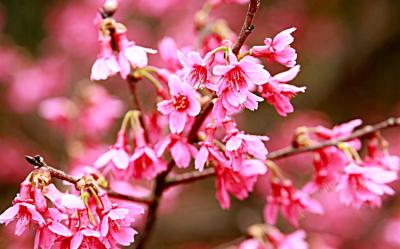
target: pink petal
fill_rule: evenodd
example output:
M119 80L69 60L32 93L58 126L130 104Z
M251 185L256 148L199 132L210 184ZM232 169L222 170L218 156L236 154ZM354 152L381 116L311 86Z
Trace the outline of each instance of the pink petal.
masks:
M19 211L19 205L14 205L5 210L0 216L0 223L2 223L2 224L10 221L14 219L15 218Z
M300 66L298 65L284 72L277 74L274 77L273 75L273 80L280 82L286 83L287 82L291 81L296 77L300 70Z
M170 91L171 95L176 95L182 92L182 83L179 77L175 75L170 75L168 79L168 84Z
M128 153L124 150L122 149L118 149L120 150L116 150L116 152L113 158L112 159L113 162L118 169L124 170L128 168L129 164L129 157Z
M129 245L134 241L134 237L137 232L133 229L128 227L121 227L119 231L116 231L112 233L113 238L120 244L124 246L128 246Z
M183 112L179 112L175 111L170 114L170 118L169 123L171 132L177 134L181 133L183 130L187 120L187 114Z
M236 136L233 136L227 141L226 146L226 150L231 151L235 151L241 146L242 140L243 139L241 139Z
M65 226L62 224L58 222L54 222L48 226L49 230L56 234L66 237L72 236L72 232Z
M111 160L114 156L116 152L115 149L112 149L103 154L95 161L94 165L95 167L100 168L106 166Z
M203 171L204 167L205 164L208 158L209 153L207 148L204 146L202 146L199 151L197 155L196 154L195 163L195 169L199 170L200 172Z
M275 36L273 40L273 45L272 43L273 48L277 51L281 51L282 50L286 47L290 45L294 40L293 36L290 34L296 30L296 28L291 28L283 31L282 31Z

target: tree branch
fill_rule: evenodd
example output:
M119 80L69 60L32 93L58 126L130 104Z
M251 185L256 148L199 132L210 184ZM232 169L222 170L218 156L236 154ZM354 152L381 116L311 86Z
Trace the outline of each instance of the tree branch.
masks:
M313 144L312 145L298 148L291 146L286 147L269 153L267 157L269 160L282 158L289 156L306 152L313 151L326 147L331 146L335 146L340 143L344 142L358 138L362 138L367 136L378 131L392 127L400 126L400 117L394 118L393 117L386 120L371 126L372 125L366 126L353 132L353 133L348 136L343 137L338 139L334 139L323 143ZM176 185L188 183L200 180L206 178L215 174L214 168L208 168L201 172L196 171L185 173L172 177L168 178L166 186L171 187Z
M253 20L260 5L261 1L262 0L250 0L250 2L245 19L238 37L237 41L234 45L232 50L234 54L238 55L240 51L240 50L247 38L253 31L254 29Z
M66 173L65 172L54 167L46 164L42 156L37 155L35 156L25 156L26 160L37 168L45 168L51 175L51 176L60 180L66 181L76 186L80 179ZM120 199L141 203L147 203L151 202L151 198L137 197L122 194L111 190L104 190L107 192L108 196Z

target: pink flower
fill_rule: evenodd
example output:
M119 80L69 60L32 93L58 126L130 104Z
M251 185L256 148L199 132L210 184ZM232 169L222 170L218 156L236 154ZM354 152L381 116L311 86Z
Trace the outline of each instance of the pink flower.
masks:
M229 65L218 65L213 68L213 74L221 76L217 91L218 99L216 104L216 108L222 108L221 112L225 112L229 115L240 110L244 106L250 109L254 109L257 108L257 102L263 100L250 92L249 89L255 85L260 85L264 84L268 81L270 76L269 72L264 69L262 65L256 63L254 58L249 55L238 61L236 56L230 51L228 57ZM224 116L223 114L215 116Z
M214 143L214 139L215 127L209 124L206 128L206 138L204 142L199 143L200 147L199 151L196 156L195 159L195 169L197 169L201 172L204 168L206 162L213 160L215 160L220 164L222 164L227 161L227 160L222 152L218 148Z
M361 167L355 163L351 163L345 167L345 173L342 177L337 187L337 191L339 191L341 202L347 205L351 205L359 209L364 204L377 207L380 207L382 202L381 197L385 194L392 195L394 194L394 190L386 184L393 182L398 179L396 172L390 171L377 167Z
M102 25L114 25L115 31L111 37L108 33L103 34L101 33L99 38L100 50L98 57L92 67L91 74L91 80L104 80L114 75L119 72L124 80L128 75L132 68L143 67L147 66L148 62L147 53L156 53L156 51L151 49L138 46L133 42L128 40L126 36L126 29L123 25L116 23L111 24L109 19L105 19L100 23L100 27L107 29Z
M239 169L234 170L224 164L215 166L215 170L217 178L217 188L216 197L220 204L223 209L228 209L230 206L230 200L229 193L230 193L240 200L247 198L249 194L253 189L255 183L256 183L258 175L266 174L267 170L266 166L261 161L253 159L254 160L245 160Z
M39 228L36 232L34 244L34 249L40 248L45 249L51 249L57 239L61 239L72 236L72 232L64 225L60 221L63 219L67 218L67 216L61 213L55 208L50 208L46 214L46 225Z
M263 141L267 141L270 139L266 136L262 136L250 135L243 133L245 132L237 130L236 123L231 119L225 119L223 123L227 134L224 139L226 143L226 151L239 154L247 153L256 158L261 160L265 160L268 153Z
M264 211L264 218L267 223L271 224L275 224L279 210L280 209L284 217L294 226L298 226L298 217L305 211L307 211L318 214L323 214L323 209L320 203L310 198L308 192L299 191L294 188L290 181L283 183L277 182L271 182L271 193L267 198L267 202Z
M264 39L264 46L254 46L251 50L251 54L256 57L264 57L271 61L275 61L279 63L288 67L292 67L296 65L297 54L295 50L290 45L294 40L293 36L290 34L296 30L296 28L291 28L278 33L273 39L269 38Z
M167 149L169 149L172 157L179 168L188 168L191 158L197 156L197 149L191 144L187 142L187 137L177 134L170 134L170 135L161 140L156 145L157 154L160 158Z
M134 152L130 159L130 166L132 169L134 178L139 178L152 179L162 171L166 170L167 166L164 160L158 157L154 149L147 145L145 141L143 129L140 128L136 133L135 142L136 147Z
M178 50L178 57L180 62L183 66L185 72L184 81L190 84L192 87L197 88L201 87L210 83L211 74L209 70L210 70L210 65L214 56L209 53L202 59L198 52L189 52L186 56Z
M120 130L117 135L117 138L116 142L109 151L106 152L97 159L94 164L96 167L101 168L111 164L112 168L113 169L121 170L125 170L128 168L129 164L129 145L127 141L126 132L122 130Z
M16 219L17 222L15 232L15 234L19 236L25 231L28 226L32 224L36 225L40 227L44 225L45 221L42 215L38 211L35 206L29 203L22 200L15 199L13 206L4 211L0 216L0 224L8 224Z
M197 100L195 96L196 93L190 85L186 83L181 81L177 76L171 75L168 80L168 83L172 97L171 99L163 101L157 104L157 108L161 113L165 115L169 115L169 126L172 133L181 133L183 130L188 120L188 116L190 117L194 117L198 115L201 109L200 104Z
M117 59L114 54L111 43L111 37L107 36L107 37L99 37L100 51L98 57L92 67L91 71L90 80L104 80L114 75L120 71L119 65Z
M114 240L119 244L123 246L128 246L134 241L134 237L137 233L134 229L130 227L131 223L135 220L134 216L140 213L143 213L143 209L131 205L130 208L114 207L106 212L101 221L100 228L101 237L105 238L112 245Z
M285 72L280 73L270 78L269 83L262 85L259 89L261 94L267 101L269 103L274 106L276 110L281 116L285 116L289 113L293 112L294 108L290 102L290 99L300 92L304 92L306 88L304 87L297 87L286 83L294 79L297 75L300 70L300 66L297 65Z
M138 46L133 42L128 40L126 36L126 31L122 32L117 32L115 39L118 43L119 47L119 52L118 59L120 70L121 76L124 80L130 72L132 68L143 67L147 66L148 62L147 53L154 54L158 51L151 49Z

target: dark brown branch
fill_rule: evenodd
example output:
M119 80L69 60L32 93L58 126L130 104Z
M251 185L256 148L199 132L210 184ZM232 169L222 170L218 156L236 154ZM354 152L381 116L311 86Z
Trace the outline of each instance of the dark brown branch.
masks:
M152 202L152 199L147 197L137 197L129 195L122 194L111 190L107 190L108 196L111 197L118 199L130 201L135 202L148 204Z
M386 120L371 126L366 126L353 132L353 133L348 136L343 137L339 139L334 139L323 143L313 144L309 146L297 148L290 146L269 153L267 158L270 160L277 159L289 156L306 152L313 151L326 147L331 146L335 146L343 142L358 138L362 138L370 135L378 131L392 127L400 126L400 117L396 118L390 118ZM201 172L195 171L186 173L173 177L167 178L167 186L169 187L177 185L182 184L188 183L200 180L214 175L214 168L208 168Z
M260 5L261 1L262 0L250 0L250 2L245 19L237 40L232 50L234 54L238 55L240 51L240 50L247 38L253 31L254 29L253 20Z

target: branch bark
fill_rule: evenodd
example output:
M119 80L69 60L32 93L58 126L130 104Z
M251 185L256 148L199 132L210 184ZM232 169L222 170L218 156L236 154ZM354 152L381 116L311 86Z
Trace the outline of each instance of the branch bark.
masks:
M250 0L250 1L246 16L237 40L232 50L234 54L238 55L240 51L240 50L247 38L253 31L254 29L253 20L260 5L261 1L262 0Z

